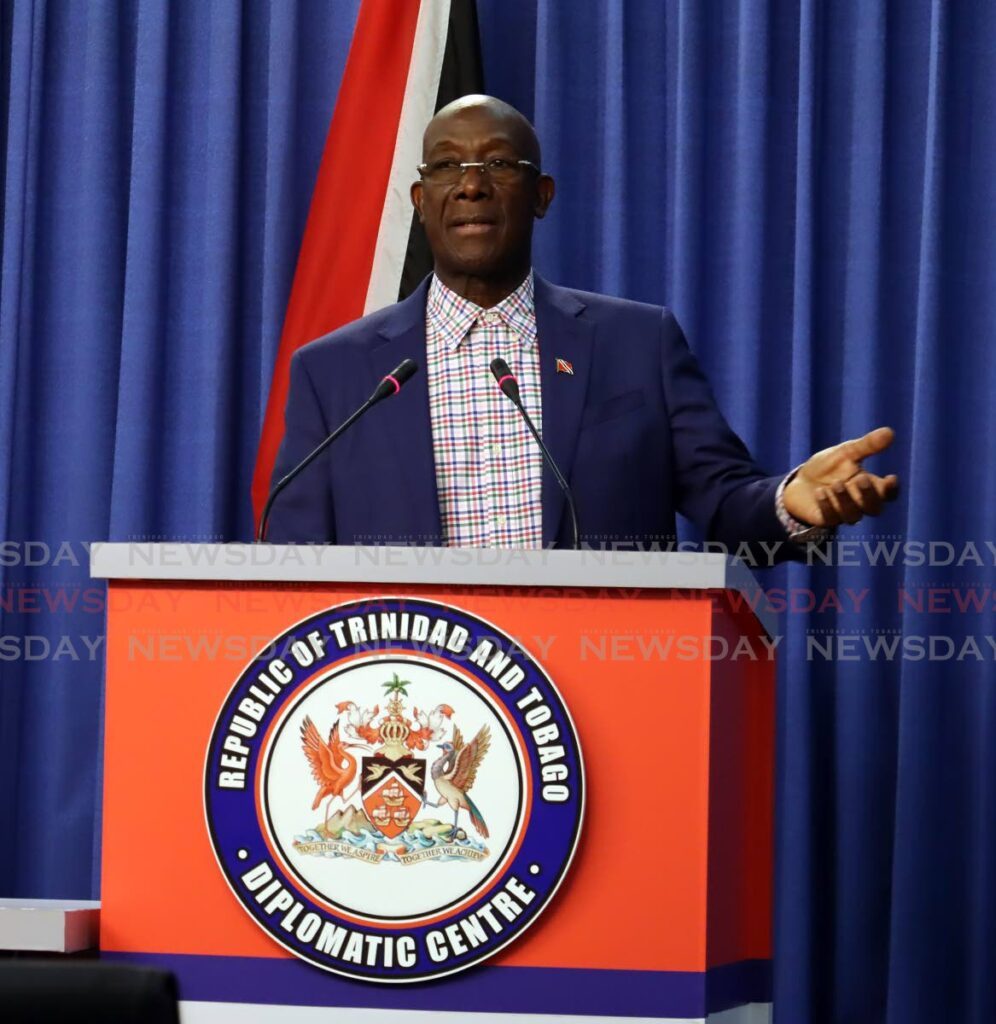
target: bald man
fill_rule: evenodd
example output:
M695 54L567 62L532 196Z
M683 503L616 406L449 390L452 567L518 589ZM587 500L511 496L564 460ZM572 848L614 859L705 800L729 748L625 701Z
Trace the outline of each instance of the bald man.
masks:
M468 95L442 109L428 124L411 196L433 255L434 271L410 297L301 348L293 358L285 434L272 479L279 480L365 400L374 382L407 357L422 369L393 400L367 415L282 493L272 512L268 537L275 541L533 548L572 543L563 495L518 413L495 386L488 367L496 356L508 361L518 381L523 402L574 493L583 542L595 546L658 546L674 540L676 511L696 521L708 538L729 544L789 541L783 555L807 540L823 539L831 528L877 514L898 492L898 479L864 470L863 460L889 447L893 431L884 427L815 454L791 474L765 475L724 419L672 313L665 308L553 286L534 273L531 266L532 226L550 210L556 183L543 169L536 131L518 111L494 97Z

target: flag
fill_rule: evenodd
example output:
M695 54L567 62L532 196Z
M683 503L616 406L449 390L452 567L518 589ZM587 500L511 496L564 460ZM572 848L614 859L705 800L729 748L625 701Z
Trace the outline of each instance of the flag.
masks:
M411 207L408 190L421 160L421 133L436 110L461 95L483 91L483 75L475 0L363 0L316 180L281 335L258 449L252 488L253 507L257 521L268 494L271 474L283 433L291 356L304 344L410 293L433 266L427 243ZM357 157L362 158L362 173L357 176Z

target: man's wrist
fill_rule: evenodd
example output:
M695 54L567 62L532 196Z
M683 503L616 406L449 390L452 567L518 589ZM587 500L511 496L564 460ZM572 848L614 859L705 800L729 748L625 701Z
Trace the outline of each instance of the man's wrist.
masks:
M789 540L795 543L812 543L826 540L833 536L834 532L833 528L813 525L797 519L790 514L785 505L784 495L787 487L795 477L801 467L796 467L782 479L776 491L775 498L775 509L778 520L785 530Z

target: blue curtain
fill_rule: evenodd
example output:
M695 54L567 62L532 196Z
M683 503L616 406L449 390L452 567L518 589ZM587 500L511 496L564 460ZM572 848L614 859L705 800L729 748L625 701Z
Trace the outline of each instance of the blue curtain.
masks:
M902 474L903 498L880 519L847 531L833 567L784 567L765 575L773 603L784 599L779 718L775 997L780 1021L908 1024L996 1020L996 554L996 442L990 429L996 374L996 13L987 0L739 0L479 0L487 85L535 119L559 194L537 237L537 267L556 281L673 306L734 425L772 472L882 422L896 427L897 445L874 465ZM3 252L0 316L0 527L4 541L44 540L53 550L0 548L5 601L0 622L0 873L13 895L83 896L95 890L94 819L100 715L100 656L102 617L77 545L87 538L247 538L249 480L261 414L307 204L355 17L356 2L15 2L2 10ZM49 641L48 657L26 660L26 636ZM54 657L61 636L72 638L79 659Z
M104 592L89 582L84 542L96 539L215 539L251 537L250 480L264 403L311 193L360 0L258 3L145 0L123 3L112 0L18 0L4 5L3 162L4 172L2 286L0 293L0 521L2 585L0 667L0 877L8 895L86 897L99 887L99 769Z

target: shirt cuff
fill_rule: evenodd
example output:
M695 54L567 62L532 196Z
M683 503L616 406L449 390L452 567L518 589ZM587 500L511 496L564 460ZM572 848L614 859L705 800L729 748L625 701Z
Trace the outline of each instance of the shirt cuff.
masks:
M790 541L797 543L819 542L833 536L834 532L832 528L815 526L796 519L786 509L784 501L784 490L802 466L798 466L785 476L779 484L775 496L775 509L778 520L786 532Z

